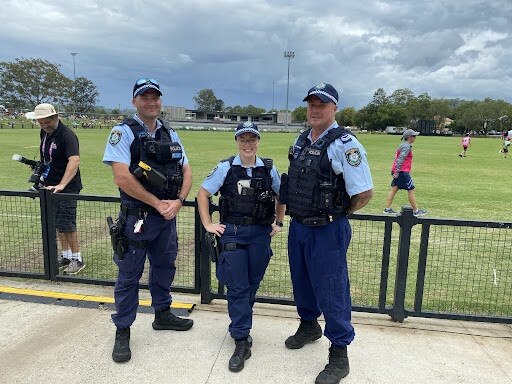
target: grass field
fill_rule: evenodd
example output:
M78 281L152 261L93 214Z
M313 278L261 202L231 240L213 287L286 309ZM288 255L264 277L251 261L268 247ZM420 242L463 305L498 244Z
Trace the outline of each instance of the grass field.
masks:
M511 194L512 182L509 177L512 159L504 159L498 152L502 143L499 138L474 138L466 158L458 158L460 137L426 137L419 136L414 146L414 157L412 174L416 187L416 194L419 206L428 210L431 217L464 218L487 220L507 220L512 216L503 201ZM209 131L178 131L193 170L193 186L189 199L193 199L202 181L219 160L236 153L236 148L232 133ZM2 129L0 133L0 190L26 190L30 185L26 182L30 173L28 167L11 160L12 154L19 153L28 158L37 158L39 139L38 129ZM75 129L80 141L82 179L84 186L82 194L117 196L117 190L112 180L111 170L101 162L109 130L103 129ZM362 212L369 213L382 213L391 178L390 169L395 151L400 142L399 136L379 134L359 134L359 139L366 148L374 182L374 198ZM287 170L287 151L296 134L292 133L267 133L262 133L259 156L272 157L280 173ZM405 192L399 191L394 202L394 208L398 209L408 203Z
M510 230L495 230L483 228L433 226L429 249L429 257L424 296L424 309L461 313L494 314L508 316L512 314L509 297L512 286L512 270ZM428 210L431 217L510 221L510 214L505 202L511 192L509 173L511 159L505 159L497 153L502 143L499 138L474 138L467 158L458 158L460 137L425 137L419 136L414 146L413 177L417 188L416 193L420 207ZM39 210L37 201L25 198L15 202L0 198L0 216L5 220L0 230L0 268L41 272L42 268ZM349 252L349 267L354 305L376 306L378 302L383 241L384 223L354 220L352 241ZM116 216L117 204L96 202L79 202L78 218L81 248L88 266L84 271L84 277L113 280L116 275L116 268L112 261L105 221L107 215ZM232 132L179 130L193 169L194 181L188 200L193 200L202 181L219 160L235 154L236 148ZM39 129L0 129L0 190L27 190L30 171L25 165L10 160L14 152L29 158L37 158ZM82 195L118 196L109 167L101 163L109 129L77 129L81 151ZM400 140L399 136L379 134L359 134L359 138L367 150L374 183L374 199L360 212L381 214L389 188L391 163ZM283 233L272 240L274 255L258 293L263 296L291 298L291 288L286 247L287 225ZM193 210L189 208L180 213L178 220L180 247L175 285L192 286L194 273L194 251ZM279 172L286 172L288 148L297 134L263 132L259 156L273 158ZM413 304L421 226L414 226L412 235L406 303L410 308ZM392 300L399 236L398 225L394 223L387 294L387 305ZM407 204L406 192L400 191L395 198L394 209ZM212 270L212 282L216 281Z

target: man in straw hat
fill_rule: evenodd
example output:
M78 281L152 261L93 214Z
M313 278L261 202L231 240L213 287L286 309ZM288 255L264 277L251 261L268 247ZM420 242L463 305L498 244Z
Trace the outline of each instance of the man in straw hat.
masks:
M80 162L78 139L74 132L60 121L58 113L53 105L47 103L43 103L36 106L34 111L24 114L28 119L36 120L41 127L40 136L41 141L40 148L40 158L46 169L43 175L45 188L56 193L61 192L65 193L78 194L82 188L79 166ZM76 200L65 200L57 202L56 219L56 224L58 235L62 248L62 253L59 257L59 269L66 274L78 274L85 266L80 254L76 226L76 212L77 204Z

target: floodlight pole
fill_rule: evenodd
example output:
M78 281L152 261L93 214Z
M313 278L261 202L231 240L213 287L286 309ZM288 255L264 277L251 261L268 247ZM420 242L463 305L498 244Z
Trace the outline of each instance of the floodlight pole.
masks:
M77 52L71 52L70 54L72 55L73 59L73 115L75 114L76 110L76 104L75 106L76 100L76 74L75 61L75 57L77 54Z
M284 58L288 60L288 64L287 83L286 104L285 124L285 127L288 128L288 120L289 122L288 115L289 111L288 111L289 91L289 84L290 66L290 62L292 58L294 58L295 53L292 51L285 51L284 54Z

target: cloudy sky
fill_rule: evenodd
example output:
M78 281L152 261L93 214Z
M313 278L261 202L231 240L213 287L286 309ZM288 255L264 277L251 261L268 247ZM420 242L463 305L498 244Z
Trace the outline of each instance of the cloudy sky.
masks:
M417 95L425 92L434 97L481 99L488 97L512 102L512 0L435 0L379 1L325 0L321 1L241 0L165 0L153 1L131 0L1 0L0 5L0 61L12 61L16 58L41 58L61 65L61 70L68 78L73 78L73 59L70 53L77 52L75 60L76 76L85 76L96 84L100 92L100 105L125 108L131 105L131 89L135 80L143 76L153 77L161 83L164 94L164 104L194 108L193 96L201 89L210 88L229 106L251 104L268 109L285 107L288 62L283 56L284 51L295 51L295 56L290 63L289 105L291 109L301 105L307 89L320 82L332 83L340 93L340 107L351 106L360 108L368 103L377 88L383 87L389 96L394 89L409 88Z

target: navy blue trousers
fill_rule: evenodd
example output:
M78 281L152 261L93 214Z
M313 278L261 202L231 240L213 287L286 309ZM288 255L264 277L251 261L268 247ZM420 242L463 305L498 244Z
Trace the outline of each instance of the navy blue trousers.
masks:
M346 256L351 237L351 229L348 219L344 217L324 226L307 226L292 220L289 231L288 245L289 261L295 301L300 318L306 320L315 320L323 313L326 322L324 334L335 346L342 346L350 344L355 335L351 320L351 305L350 288Z
M166 220L161 215L148 215L143 224L144 232L134 234L134 224L138 219L138 215L127 215L124 233L128 238L138 241L146 239L147 243L143 248L130 245L128 252L124 253L121 258L115 252L114 259L119 271L114 291L116 313L112 315L113 322L119 328L129 327L134 322L139 302L139 281L143 273L146 255L150 261L149 282L149 288L152 299L152 307L157 311L167 308L172 302L170 290L176 271L175 262L177 255L177 244L176 219Z
M234 339L242 339L248 336L252 327L252 310L255 300L255 296L270 260L272 253L270 246L271 238L269 234L272 230L270 225L240 225L226 224L225 232L220 238L221 244L234 243L245 245L244 248L231 251L224 251L220 253L216 268L216 274L219 282L225 285L227 289L228 310L231 321L229 328L229 332Z

